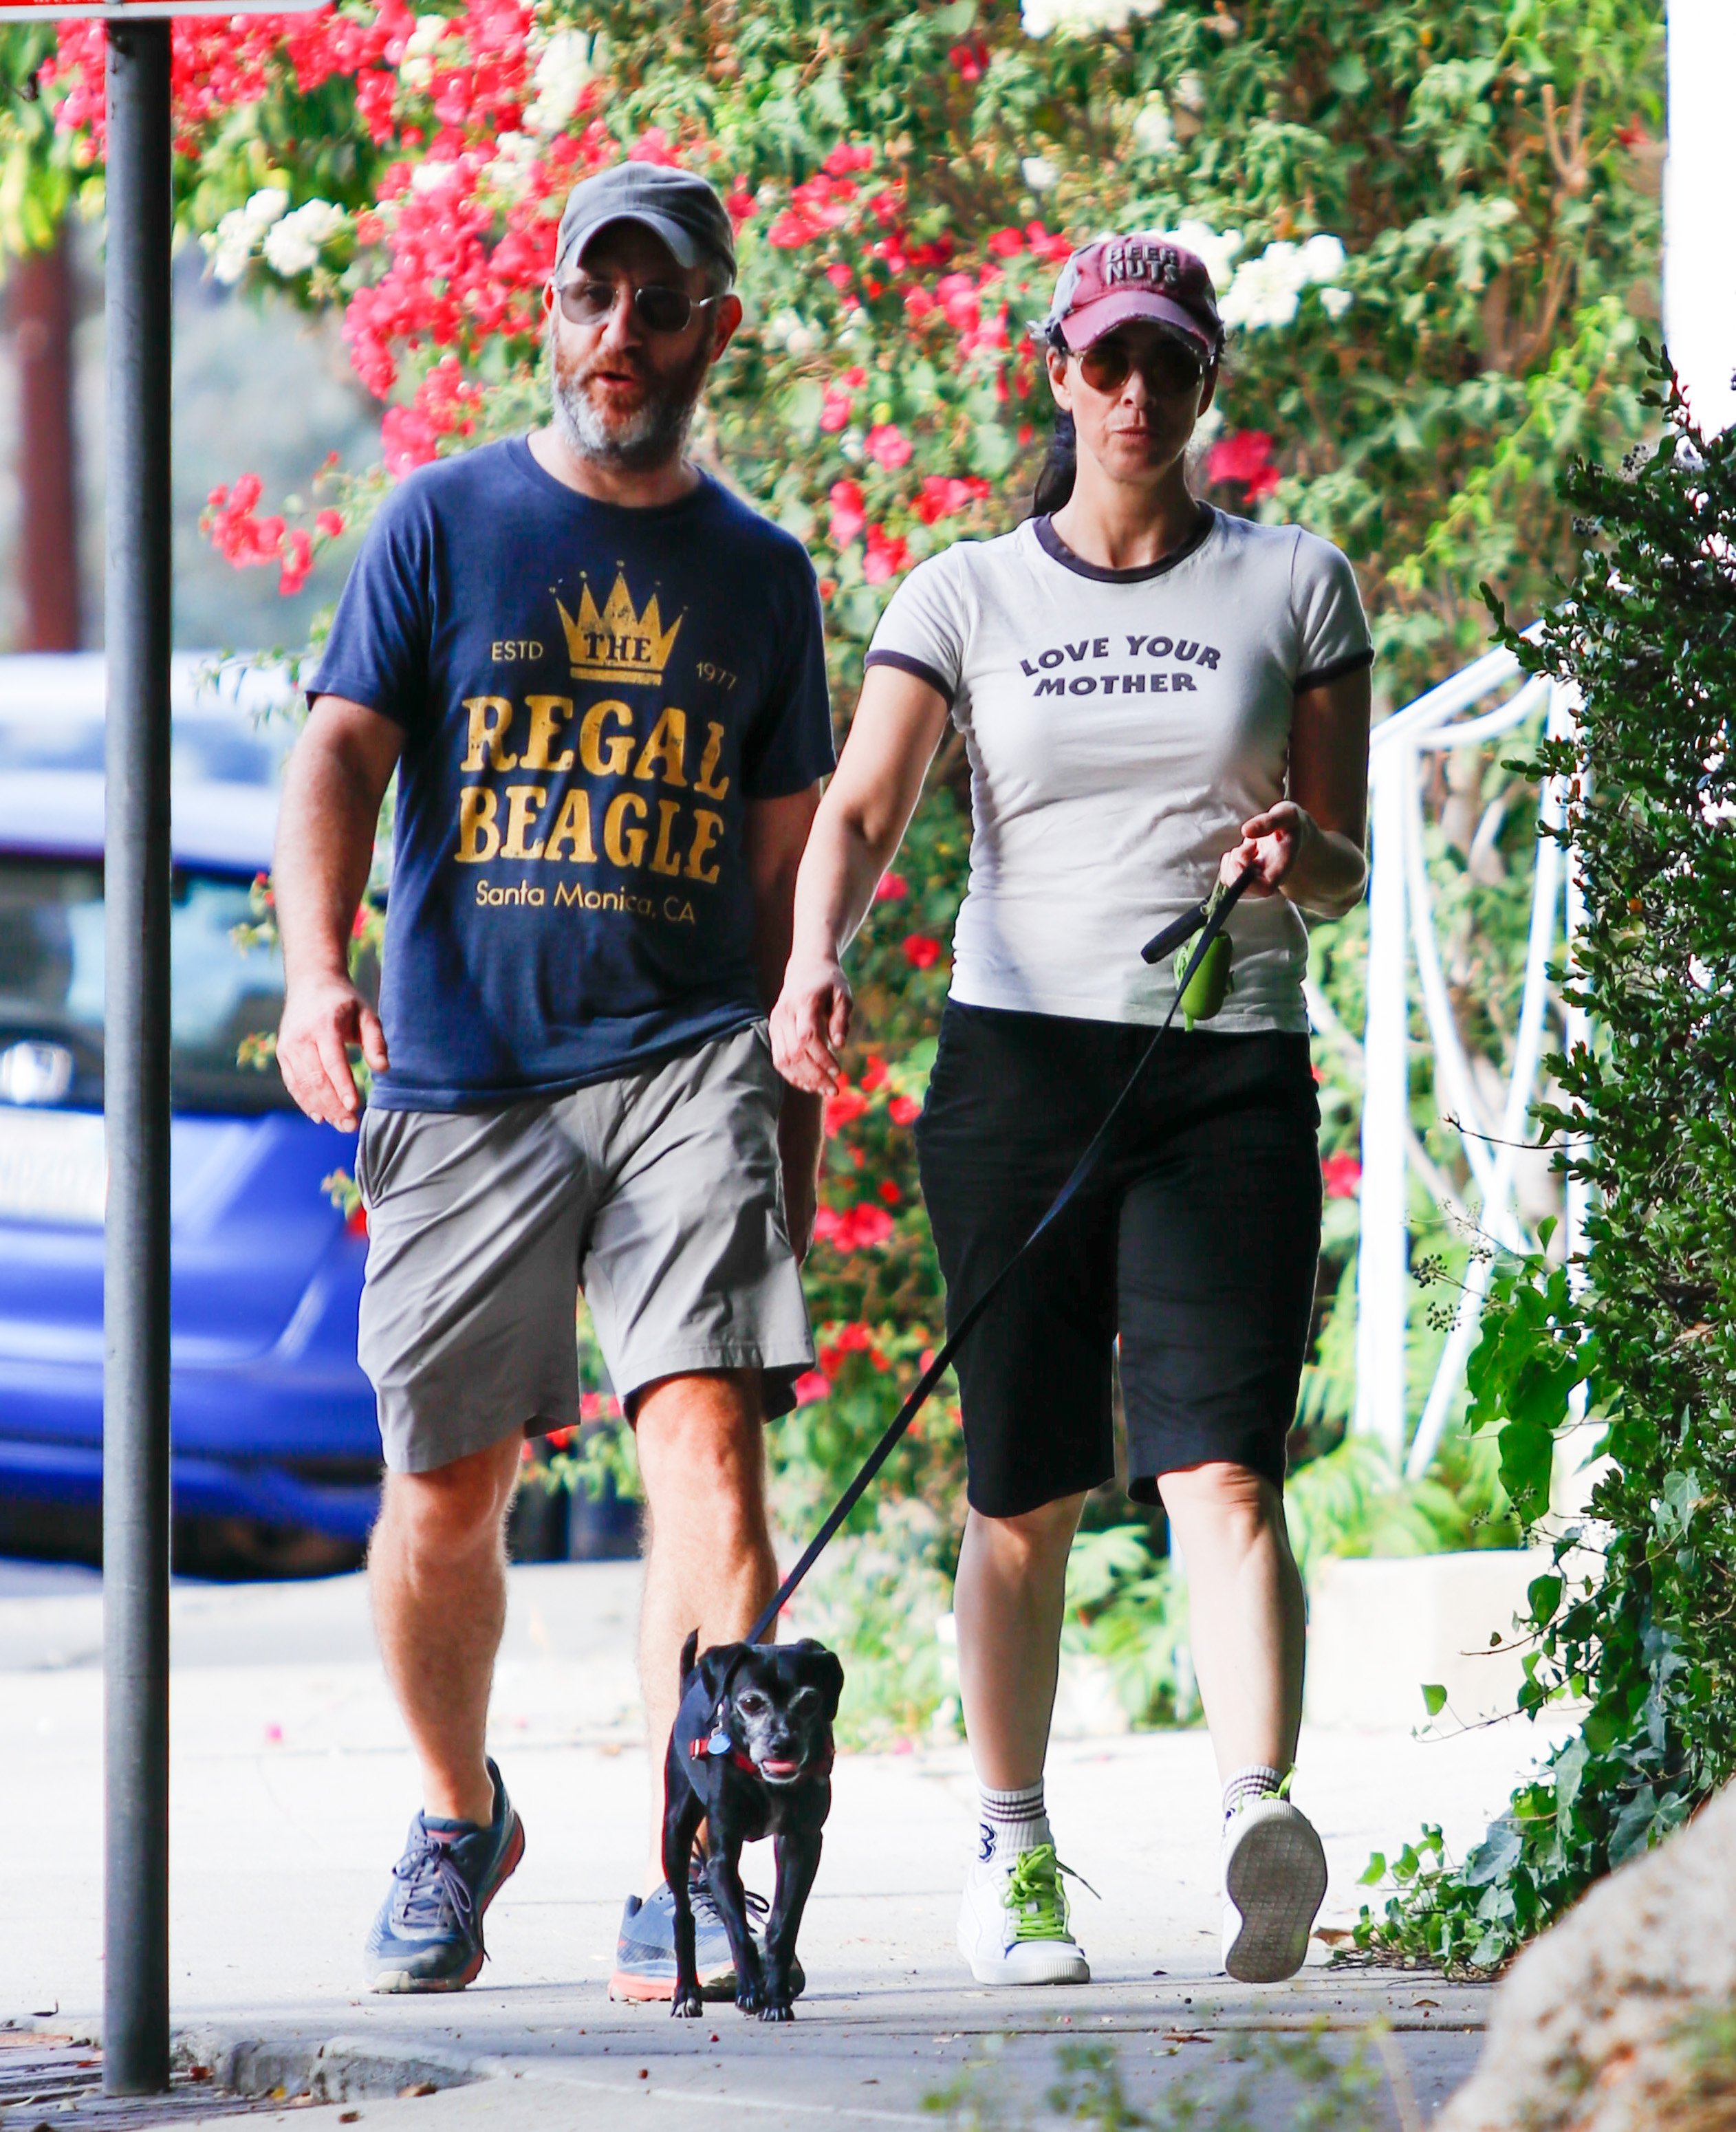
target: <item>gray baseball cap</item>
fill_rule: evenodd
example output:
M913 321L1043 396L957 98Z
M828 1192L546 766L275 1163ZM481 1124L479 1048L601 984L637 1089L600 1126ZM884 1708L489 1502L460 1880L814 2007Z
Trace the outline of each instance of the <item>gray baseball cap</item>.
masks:
M723 202L709 183L689 170L646 162L623 161L578 184L569 195L560 221L555 273L556 277L579 260L589 241L606 225L625 220L647 228L666 246L680 266L689 270L710 262L723 264L733 279L735 263L732 224Z

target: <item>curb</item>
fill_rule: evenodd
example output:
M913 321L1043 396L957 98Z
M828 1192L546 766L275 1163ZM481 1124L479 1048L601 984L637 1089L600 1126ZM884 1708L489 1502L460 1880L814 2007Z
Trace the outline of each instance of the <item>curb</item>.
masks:
M209 2024L176 2030L172 2041L172 2063L180 2070L197 2065L207 2067L214 2089L252 2098L306 2094L315 2102L396 2099L409 2086L435 2091L475 2084L495 2077L495 2067L455 2053L418 2047L395 2049L371 2037L335 2036L317 2042L303 2036L242 2034Z

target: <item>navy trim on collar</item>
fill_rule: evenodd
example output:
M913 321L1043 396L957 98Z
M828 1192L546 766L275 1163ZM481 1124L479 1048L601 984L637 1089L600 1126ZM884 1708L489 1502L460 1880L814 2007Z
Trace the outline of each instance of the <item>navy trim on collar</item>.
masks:
M1202 502L1196 506L1200 516L1196 527L1182 545L1152 564L1118 569L1092 564L1076 555L1055 530L1050 515L1037 516L1031 521L1039 544L1050 558L1073 573L1096 583L1132 583L1148 581L1167 573L1199 550L1211 532L1217 516L1212 506Z

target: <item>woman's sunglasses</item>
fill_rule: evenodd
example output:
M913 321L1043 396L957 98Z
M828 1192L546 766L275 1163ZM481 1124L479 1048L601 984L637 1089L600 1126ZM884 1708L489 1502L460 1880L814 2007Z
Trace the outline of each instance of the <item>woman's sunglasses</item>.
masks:
M1200 385L1205 367L1191 351L1177 341L1162 338L1138 348L1110 334L1076 356L1081 377L1094 391L1105 394L1118 391L1136 367L1152 392L1169 396L1181 396Z
M588 328L600 326L609 318L624 292L636 321L646 331L658 334L678 334L688 327L695 311L703 310L719 300L716 295L695 300L684 291L665 286L652 285L625 290L615 282L579 279L564 283L557 291L562 315L575 325Z

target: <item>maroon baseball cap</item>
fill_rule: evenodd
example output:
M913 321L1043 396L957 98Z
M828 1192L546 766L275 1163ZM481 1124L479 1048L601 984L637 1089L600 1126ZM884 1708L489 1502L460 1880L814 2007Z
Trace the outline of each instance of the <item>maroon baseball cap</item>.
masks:
M1080 353L1116 327L1133 319L1166 325L1196 345L1204 362L1212 363L1221 353L1224 335L1210 274L1196 254L1169 239L1147 232L1101 238L1075 252L1061 271L1042 330L1048 343Z

